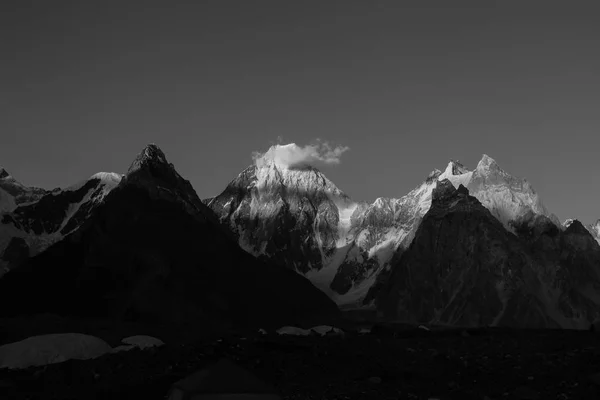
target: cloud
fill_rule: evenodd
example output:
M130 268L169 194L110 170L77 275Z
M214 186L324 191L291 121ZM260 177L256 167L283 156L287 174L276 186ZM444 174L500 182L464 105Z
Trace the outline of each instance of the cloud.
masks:
M252 157L259 168L266 163L272 162L281 167L286 167L290 169L299 169L311 166L316 167L327 165L336 165L340 163L342 154L350 149L346 146L337 146L333 147L328 143L317 140L315 144L307 145L302 147L292 143L285 145L278 144L272 146L266 153L254 152Z

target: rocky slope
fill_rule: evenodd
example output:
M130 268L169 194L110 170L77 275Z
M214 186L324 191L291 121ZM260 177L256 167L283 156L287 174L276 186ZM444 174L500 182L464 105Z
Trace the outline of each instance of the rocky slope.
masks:
M34 202L50 191L44 189L32 187L27 187L18 181L3 168L0 167L0 213L14 210L19 205Z
M436 184L430 209L425 215L410 246L394 263L389 278L377 295L379 308L384 315L410 322L465 326L486 326L587 328L600 309L600 247L577 220L563 232L549 217L531 212L511 222L513 233L508 231L494 214L487 208L461 184L457 190L448 179Z
M588 229L588 230L592 235L598 242L600 245L600 219L593 224L591 224L585 227Z
M313 283L322 290L332 295L329 285L345 255L352 246L353 237L351 231L355 211L359 209L359 205L351 200L320 172L313 168L290 169L267 158L258 166L254 165L248 168L229 184L223 193L209 201L208 205L235 235L241 247L251 254L286 267L310 278Z
M118 185L122 175L110 173L98 173L80 183L64 189L56 189L49 191L43 189L26 187L17 181L4 170L0 168L0 266L1 274L17 266L29 257L41 252L49 246L75 230L84 222L112 189Z
M182 345L174 341L152 351L133 350L86 361L72 360L59 364L25 370L0 371L0 397L13 400L24 399L127 399L136 398L164 400L174 383L226 357L276 388L283 400L326 399L358 399L365 400L396 399L457 399L474 400L497 399L600 399L600 357L597 334L570 330L515 330L494 328L478 330L427 331L420 329L400 330L388 335L347 335L343 338L297 337L249 334L242 337L227 337L217 340L196 341ZM100 335L106 341L110 338Z
M150 145L141 152L118 185L106 197L81 227L0 279L0 303L12 306L0 308L1 316L49 313L90 318L115 318L123 320L169 323L203 323L208 326L255 325L295 323L318 314L328 318L337 315L337 306L299 274L260 261L239 248L229 233L224 231L211 211L199 199L189 183L179 175L156 146Z
M392 261L408 247L423 216L429 210L433 190L439 181L447 179L457 188L461 183L470 190L506 229L512 230L511 221L526 215L545 215L557 223L557 218L548 212L527 180L514 177L503 171L493 159L485 155L472 172L459 163L452 160L444 171L434 170L423 183L400 199L379 198L372 204L353 201L315 168L290 168L269 157L273 148L231 182L221 194L205 201L237 238L242 248L258 257L270 260L306 276L340 305L346 307L372 307L378 282L389 274Z

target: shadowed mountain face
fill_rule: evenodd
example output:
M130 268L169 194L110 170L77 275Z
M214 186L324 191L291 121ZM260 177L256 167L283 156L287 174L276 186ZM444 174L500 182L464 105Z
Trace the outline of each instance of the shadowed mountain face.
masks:
M36 201L50 191L41 188L27 187L20 183L3 168L0 167L0 212L11 211L16 207L22 204L26 204Z
M80 183L64 189L56 189L52 191L47 191L37 188L30 188L23 185L6 173L0 173L0 273L17 267L30 256L40 253L52 244L60 240L65 236L79 228L106 196L120 181L122 175L109 173L99 173ZM16 248L20 249L17 253Z
M516 235L506 230L500 221L461 185L457 190L448 180L443 180L433 191L431 207L424 217L409 248L395 261L388 279L378 294L378 307L386 316L412 322L470 326L491 325L495 326L583 328L589 326L600 306L600 248L588 232L577 222L563 232L549 218L542 215L525 216L514 224Z
M186 323L190 322L242 326L261 326L272 324L299 323L317 317L331 318L339 313L335 304L307 280L293 272L264 263L242 250L220 226L212 212L200 201L188 182L179 176L156 146L151 145L141 153L119 185L112 190L88 220L79 229L0 280L0 301L12 307L2 307L0 314L9 315L50 312L62 315L117 318L128 320Z
M268 157L269 151L255 164L246 169L217 196L205 201L237 239L241 247L255 256L289 268L308 278L341 306L349 308L374 306L373 300L389 276L391 267L410 244L423 217L430 207L433 189L439 181L448 179L454 187L465 186L501 224L505 230L513 230L511 222L525 215L544 215L556 222L556 217L549 213L532 187L525 179L515 177L502 170L492 158L484 154L474 171L469 170L457 161L451 161L444 171L434 170L423 183L401 198L379 198L371 204L353 201L315 168L289 168Z

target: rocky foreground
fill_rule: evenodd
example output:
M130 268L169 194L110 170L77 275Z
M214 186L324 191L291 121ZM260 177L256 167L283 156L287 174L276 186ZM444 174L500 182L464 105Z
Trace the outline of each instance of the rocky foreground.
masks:
M460 330L374 329L372 334L347 333L344 337L303 337L253 333L189 340L184 344L169 344L153 350L137 350L104 356L91 361L75 361L18 371L0 370L0 399L133 399L163 399L174 382L222 357L228 357L276 387L284 399L596 399L600 398L600 335L592 332L565 330L510 330L498 329ZM103 335L105 339L115 342L115 338Z

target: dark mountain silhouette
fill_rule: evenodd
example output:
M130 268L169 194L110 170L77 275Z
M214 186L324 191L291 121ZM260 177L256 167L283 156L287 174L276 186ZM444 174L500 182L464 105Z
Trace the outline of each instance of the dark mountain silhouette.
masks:
M600 287L600 252L597 243L580 223L574 223L564 233L547 216L531 214L514 223L516 234L510 232L462 185L457 189L447 180L439 182L433 193L431 207L424 217L409 248L395 261L388 279L378 293L378 306L384 315L408 322L463 326L487 326L587 328L599 308L597 294Z
M228 326L255 326L308 323L337 316L337 306L306 279L291 271L264 263L242 250L230 235L221 227L213 213L202 203L189 183L178 174L158 147L149 144L136 159L118 186L112 190L79 229L20 267L0 279L1 316L43 313L47 312L74 317L113 318L132 321L217 324Z

